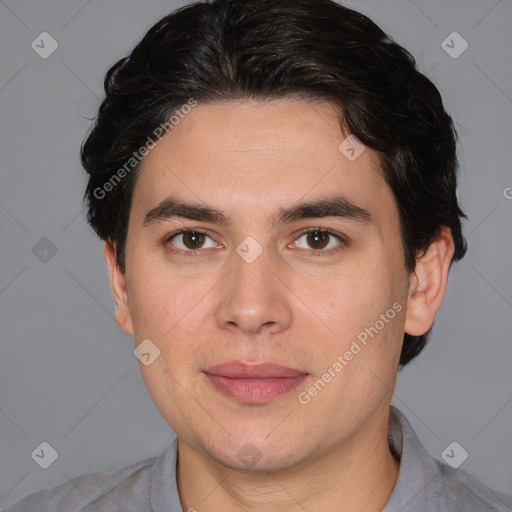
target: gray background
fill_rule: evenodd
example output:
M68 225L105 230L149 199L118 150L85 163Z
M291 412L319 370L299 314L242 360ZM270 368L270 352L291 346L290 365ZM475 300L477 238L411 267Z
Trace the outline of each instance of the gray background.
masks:
M102 94L103 77L109 66L126 54L154 22L184 2L157 0L0 0L0 116L1 142L0 233L2 246L0 272L1 349L0 368L0 505L9 504L34 491L52 486L88 471L114 468L164 451L173 434L152 403L140 376L132 338L119 330L113 320L114 306L108 286L101 244L85 222L81 202L86 180L77 155ZM419 66L439 87L461 137L460 157L462 170L459 197L470 218L465 227L470 249L466 258L452 269L447 297L437 319L430 344L423 354L400 374L394 403L407 415L427 449L438 458L451 441L458 441L470 454L461 467L502 492L512 493L512 383L511 372L512 290L511 252L512 199L512 141L511 0L354 0L347 4L369 15L417 58ZM47 469L42 469L31 459L31 452L44 440L58 450L59 458ZM40 57L30 45L45 30L58 41L58 48L47 60ZM440 45L455 30L469 43L469 48L455 60ZM40 238L48 237L58 250L45 264L31 250Z

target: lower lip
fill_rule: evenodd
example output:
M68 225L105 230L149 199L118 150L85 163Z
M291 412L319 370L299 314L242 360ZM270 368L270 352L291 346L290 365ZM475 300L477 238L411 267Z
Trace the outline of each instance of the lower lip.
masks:
M301 375L296 377L262 378L257 379L253 378L242 379L240 378L230 378L216 375L206 374L210 381L219 391L241 402L248 403L262 403L267 402L296 388L306 379L307 374Z

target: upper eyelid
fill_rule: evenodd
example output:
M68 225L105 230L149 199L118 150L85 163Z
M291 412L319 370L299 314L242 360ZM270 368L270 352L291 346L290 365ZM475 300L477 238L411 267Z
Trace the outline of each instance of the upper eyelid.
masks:
M312 228L304 228L298 231L297 235L301 236L308 233L318 231L325 233L327 233L341 239L344 239L344 236L341 234L339 234L335 231L328 228L314 227Z
M190 233L191 232L204 234L212 238L207 230L206 230L199 228L183 228L166 235L165 235L164 239L165 241L169 241L173 239L173 238L182 234Z

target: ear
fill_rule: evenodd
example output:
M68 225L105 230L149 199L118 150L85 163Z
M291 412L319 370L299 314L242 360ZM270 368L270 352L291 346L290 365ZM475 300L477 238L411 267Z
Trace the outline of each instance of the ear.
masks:
M120 328L129 334L134 334L132 318L128 302L125 277L118 265L116 259L116 252L115 243L107 241L104 244L104 253L110 282L110 286L112 294L116 303L116 309L115 318L116 322Z
M410 276L410 281L405 324L405 332L414 336L424 335L432 325L436 314L441 305L445 293L450 265L454 252L454 243L450 228L444 227L423 255L417 260L415 269Z

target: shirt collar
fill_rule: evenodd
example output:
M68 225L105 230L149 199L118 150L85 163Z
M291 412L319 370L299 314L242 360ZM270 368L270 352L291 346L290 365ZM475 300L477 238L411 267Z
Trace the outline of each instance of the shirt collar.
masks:
M178 452L178 438L176 437L166 451L158 457L157 462L153 465L150 475L150 492L149 499L151 508L151 512L183 512L178 491L176 467Z
M388 436L391 452L400 459L400 465L398 478L392 493L383 511L389 512L413 510L416 512L433 511L433 504L428 502L428 496L435 496L439 489L442 477L435 459L428 454L404 414L392 405L390 411Z

